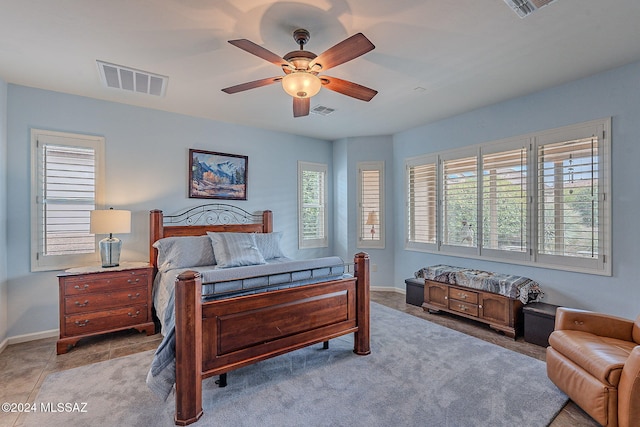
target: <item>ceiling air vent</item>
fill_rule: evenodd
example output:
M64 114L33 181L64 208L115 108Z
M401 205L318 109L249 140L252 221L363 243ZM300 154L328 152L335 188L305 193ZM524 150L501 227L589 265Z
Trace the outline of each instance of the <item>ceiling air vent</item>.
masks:
M100 76L103 83L110 88L118 89L157 96L165 96L166 88L168 81L168 77L140 70L109 63L97 60Z
M510 6L521 18L528 16L536 10L546 5L555 1L556 0L504 0L506 4Z
M336 110L333 108L331 108L320 105L317 105L310 110L310 112L318 115L327 116L334 112Z

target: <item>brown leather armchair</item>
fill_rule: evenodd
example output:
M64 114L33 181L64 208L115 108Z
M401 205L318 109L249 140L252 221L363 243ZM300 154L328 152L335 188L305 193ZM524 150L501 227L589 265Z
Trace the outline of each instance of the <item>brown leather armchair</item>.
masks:
M561 307L557 309L554 332L550 335L546 359L548 377L579 406L601 425L609 427L640 427L640 316L634 321L603 314Z

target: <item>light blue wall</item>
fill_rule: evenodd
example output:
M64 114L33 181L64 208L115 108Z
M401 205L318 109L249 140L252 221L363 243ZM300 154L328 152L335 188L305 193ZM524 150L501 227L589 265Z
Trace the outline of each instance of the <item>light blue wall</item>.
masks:
M29 236L30 128L103 135L106 139L107 171L107 205L133 210L133 232L124 238L123 260L147 260L147 211L156 208L172 211L199 203L186 197L187 149L192 148L249 155L249 201L234 203L248 210L273 209L274 228L285 232L283 244L286 253L296 259L335 254L349 260L356 251L356 162L384 160L386 177L387 237L385 250L367 249L378 272L372 272L372 285L404 290L404 280L426 264L447 263L530 276L541 283L549 303L602 311L626 317L635 317L640 311L640 284L636 259L640 249L640 233L635 214L640 206L640 190L635 172L640 155L640 78L640 62L551 89L402 132L391 137L344 138L334 143L47 91L0 83L0 129L6 116L7 137L0 131L0 160L6 148L7 167L0 161L0 177L6 173L6 187L0 188L0 224L8 223L5 243L0 236L0 267L6 254L6 284L0 271L0 309L7 315L4 327L0 311L0 338L54 330L58 327L58 301L56 272L29 273ZM409 157L612 116L613 278L415 252L404 250L404 160ZM297 221L297 160L326 163L329 167L331 213L329 235L335 236L332 248L298 251L295 225ZM6 196L6 209L1 205Z
M333 254L333 248L297 250L297 160L303 160L329 164L330 190L332 186L332 142L268 131L76 96L13 85L8 85L8 245L11 249L8 254L8 333L9 337L57 329L58 325L58 291L56 272L30 273L30 258L30 128L100 135L106 138L106 205L132 210L132 233L123 237L123 260L148 260L148 211L154 208L171 213L183 208L194 206L207 201L187 198L188 148L194 148L248 156L248 200L231 203L250 211L269 209L274 211L274 230L284 232L283 251L292 258L308 258ZM334 198L331 190L328 198Z
M7 336L8 326L8 321L7 268L7 201L6 197L7 191L7 129L6 124L7 120L7 84L0 78L0 350Z
M371 287L392 287L394 267L394 234L393 211L391 192L393 185L393 148L391 136L348 137L334 142L334 211L335 225L334 248L337 254L348 260L357 252L366 252L370 255ZM385 166L385 178L384 189L386 197L385 210L385 220L386 244L384 249L357 248L357 186L358 162L383 161Z
M404 161L407 157L485 142L610 116L612 117L612 175L612 243L613 277L606 277L437 255L404 250L404 234L397 231L395 243L396 256L395 283L397 284L423 266L442 263L480 268L528 276L540 282L546 294L546 301L553 304L596 310L631 318L640 314L640 271L638 260L640 252L640 230L637 213L640 209L640 190L637 173L640 156L640 62L550 89L406 131L394 136L394 214L396 230L404 230Z
M348 139L341 139L333 142L333 175L334 189L333 187L334 201L333 205L334 211L333 217L335 221L334 228L334 236L333 240L334 244L335 255L342 257L347 263L350 258L349 247L350 243L348 226L349 222L349 211L350 197L354 198L348 185Z

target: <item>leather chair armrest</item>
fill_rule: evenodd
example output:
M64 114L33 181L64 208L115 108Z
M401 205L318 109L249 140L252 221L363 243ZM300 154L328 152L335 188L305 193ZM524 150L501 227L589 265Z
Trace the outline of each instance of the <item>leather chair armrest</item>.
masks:
M640 426L640 345L634 348L623 368L618 388L618 427L636 427Z
M634 322L631 320L605 314L563 307L559 307L556 312L555 326L555 330L573 330L591 333L595 335L629 341L633 341L632 333Z

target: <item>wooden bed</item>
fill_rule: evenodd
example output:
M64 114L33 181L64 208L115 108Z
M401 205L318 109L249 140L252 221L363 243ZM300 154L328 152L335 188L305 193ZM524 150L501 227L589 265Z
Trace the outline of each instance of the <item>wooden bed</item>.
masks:
M354 332L354 352L359 355L370 354L370 322L369 259L367 253L359 253L355 255L354 277L291 288L206 302L202 302L202 286L200 274L190 270L177 277L175 293L176 353L176 407L175 424L188 425L202 417L202 379L221 374L220 382L226 381L226 372L307 346L323 342L327 345L329 339ZM159 210L150 211L150 262L157 270L157 251L152 244L163 237L203 235L208 231L272 233L272 212L268 210L256 215L233 206L222 204L211 204L192 209L179 215L166 216ZM197 226L193 217L200 217L199 223L205 221Z

